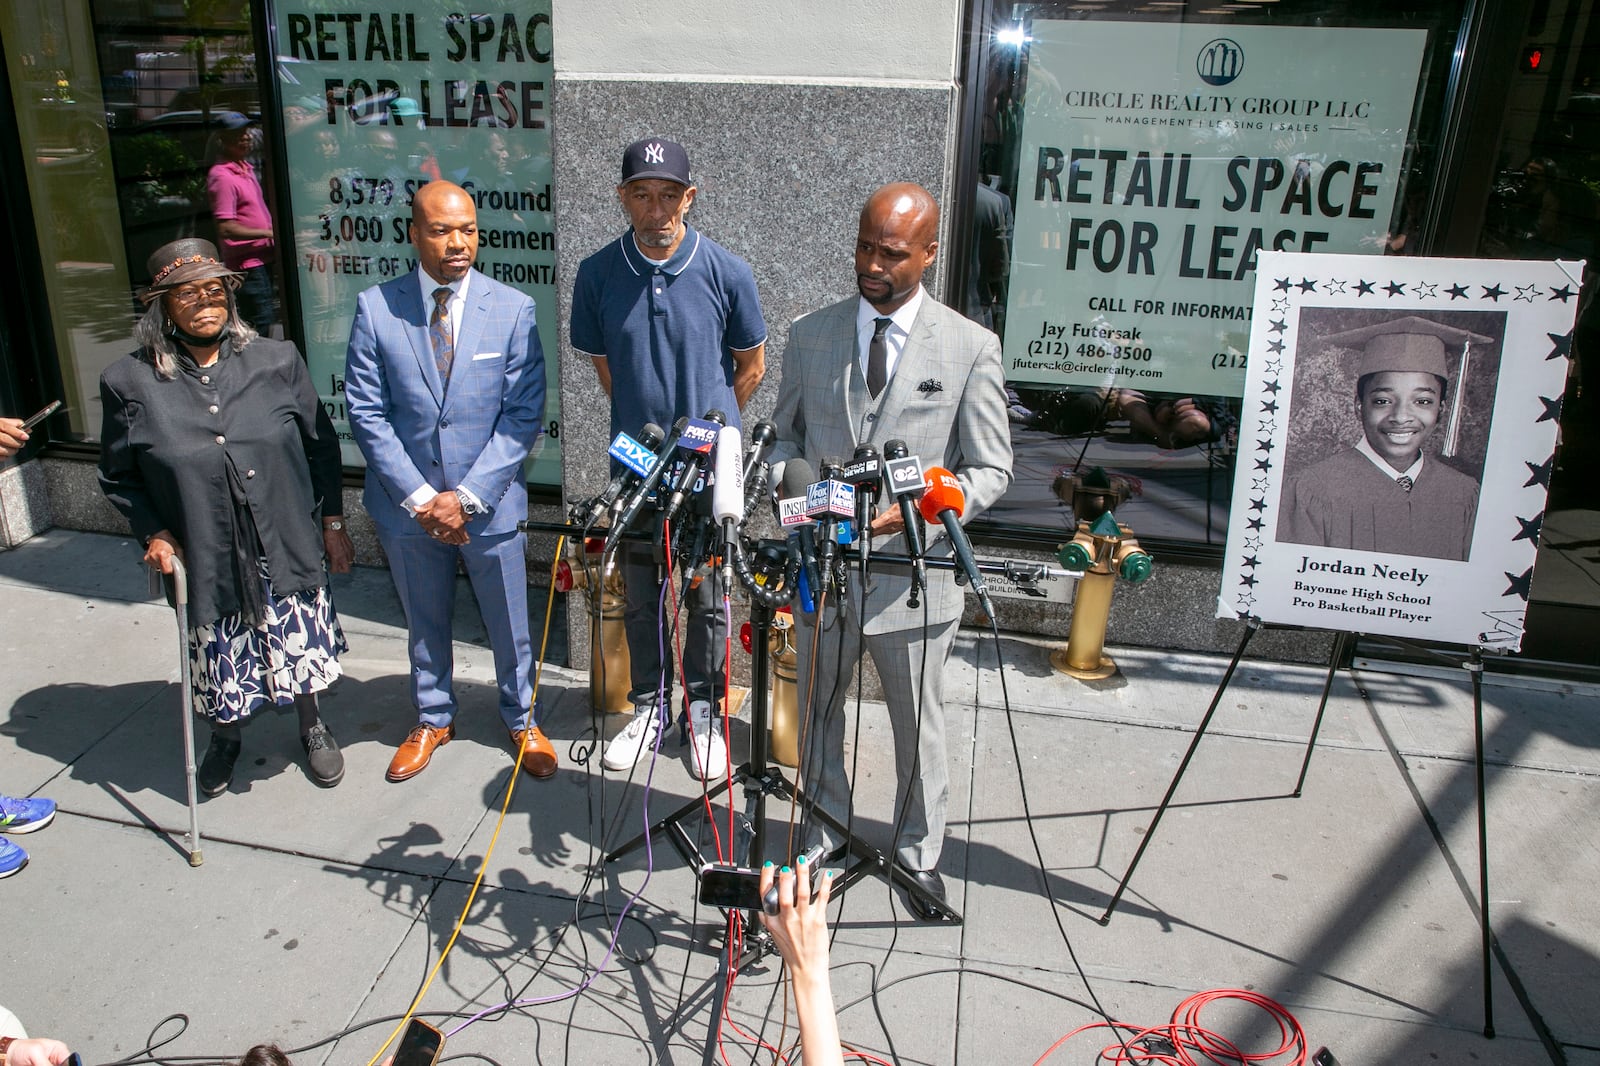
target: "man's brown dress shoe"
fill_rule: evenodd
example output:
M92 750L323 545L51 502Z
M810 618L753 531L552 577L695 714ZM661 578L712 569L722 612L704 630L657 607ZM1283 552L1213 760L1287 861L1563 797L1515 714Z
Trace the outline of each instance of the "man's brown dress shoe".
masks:
M558 757L553 745L537 726L524 730L511 730L511 740L514 747L522 748L522 768L532 776L538 779L545 779L554 775L558 767Z
M420 723L412 730L393 757L387 771L387 779L392 782L399 782L414 777L427 767L435 749L450 741L454 735L453 726L435 727Z

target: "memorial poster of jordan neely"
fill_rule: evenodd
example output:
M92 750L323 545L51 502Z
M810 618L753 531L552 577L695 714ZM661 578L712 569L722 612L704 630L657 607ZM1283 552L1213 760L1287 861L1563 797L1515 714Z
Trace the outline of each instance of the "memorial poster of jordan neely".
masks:
M1256 256L1259 250L1378 253L1404 223L1396 217L1427 35L1424 30L1237 26L1041 20L1031 23L1004 351L1009 382L1114 387L1208 395L1237 395L1243 386Z
M1239 456L1218 605L1219 616L1514 650L1519 649L1553 466L1583 263L1262 252L1239 434Z
M534 298L548 377L545 444L527 468L530 481L556 484L560 482L556 307L549 97L552 83L550 1L542 0L474 13L429 0L359 6L303 0L274 4L294 240L292 267L299 277L308 361L314 382L342 437L344 462L358 466L364 461L349 434L343 400L343 367L356 296L362 289L417 269L407 226L414 194L426 181L447 180L465 187L476 203L480 240L477 267Z

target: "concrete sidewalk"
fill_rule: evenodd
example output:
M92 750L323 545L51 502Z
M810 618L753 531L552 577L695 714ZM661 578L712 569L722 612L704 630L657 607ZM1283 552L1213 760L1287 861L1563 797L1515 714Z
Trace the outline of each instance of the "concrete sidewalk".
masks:
M1343 1064L1600 1062L1600 703L1593 688L1533 683L1485 686L1495 1039L1486 1041L1476 908L1477 858L1471 696L1463 677L1360 672L1339 675L1302 797L1290 798L1322 684L1322 670L1246 660L1109 925L1096 922L1135 850L1227 663L1205 656L1122 650L1122 676L1093 687L1052 673L1045 642L1002 639L1003 676L988 638L963 632L947 685L953 797L943 872L964 926L920 925L881 880L861 881L837 903L834 992L846 1041L900 1063L1032 1063L1066 1032L1096 1019L1091 997L1122 1022L1160 1025L1186 997L1208 988L1247 988L1279 1000ZM416 780L390 786L382 770L411 723L403 632L386 571L362 570L334 587L352 649L324 709L349 762L345 782L327 793L308 782L290 716L253 723L231 791L200 806L204 866L186 864L175 623L170 609L151 600L131 541L56 530L0 555L0 792L53 797L63 812L49 829L18 839L33 863L0 886L9 919L0 999L36 1033L62 1036L94 1064L141 1056L227 1060L257 1041L278 1040L300 1064L367 1064L440 957L480 870L485 880L421 1008L447 1028L512 999L537 1001L474 1023L451 1039L445 1053L505 1064L702 1062L722 924L693 901L694 877L668 845L599 866L606 849L697 794L676 741L664 745L644 812L642 782L577 764L573 752L591 747L586 674L547 668L541 693L563 768L552 781L521 780L486 864L512 762L495 718L491 658L462 596L460 734ZM857 774L858 830L877 845L887 838L893 777L883 706L863 705ZM737 980L727 1016L745 1032L779 1044L785 1017L771 960ZM1255 1052L1278 1045L1276 1025L1244 1006L1216 1005L1201 1020ZM1102 1031L1074 1038L1049 1061L1087 1064L1110 1038ZM723 1024L728 1061L752 1061L752 1039ZM735 729L735 759L746 751L748 730ZM770 808L781 841L787 807Z

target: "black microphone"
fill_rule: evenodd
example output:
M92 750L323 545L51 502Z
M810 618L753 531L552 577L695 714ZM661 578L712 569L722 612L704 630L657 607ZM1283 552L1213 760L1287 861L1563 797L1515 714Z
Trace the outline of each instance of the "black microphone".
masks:
M802 458L787 461L783 474L780 503L780 524L787 530L791 554L798 552L802 569L802 608L808 611L815 609L805 601L821 590L815 540L811 520L805 511L806 495L814 476L813 468Z
M624 431L618 433L607 453L623 466L600 496L592 501L582 524L586 530L595 524L640 479L648 475L655 462L654 450L664 441L664 431L655 423L646 423L637 441Z
M603 551L606 556L613 551L623 534L631 527L648 498L663 478L669 464L667 460L676 446L676 441L690 420L684 416L676 422L671 430L664 438L654 455L654 463L649 473L633 490L632 494L623 498L626 502L622 503L618 515L613 521L607 536Z
M758 465L776 438L775 426L769 420L760 420L750 429L743 462L742 483L749 484Z
M924 487L920 458L910 455L905 441L900 438L886 442L883 453L885 474L891 493L897 500L905 529L908 556L913 560L913 601L917 588L925 588L927 580L921 527L914 501L922 495Z
M678 439L677 446L684 455L683 465L679 478L673 488L662 516L663 522L672 522L706 467L709 458L716 445L720 429L726 424L726 416L720 409L708 410L703 419L690 419Z
M857 447L850 463L843 469L843 479L855 487L855 523L857 528L855 538L859 548L861 566L864 572L870 563L871 541L871 524L882 487L882 465L876 448L868 442Z

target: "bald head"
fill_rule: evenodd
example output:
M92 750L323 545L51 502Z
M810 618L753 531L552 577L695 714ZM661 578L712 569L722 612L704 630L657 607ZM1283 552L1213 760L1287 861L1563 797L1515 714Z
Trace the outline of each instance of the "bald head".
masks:
M470 196L461 186L447 181L429 181L422 185L414 195L412 206L412 224L421 224L428 214L448 207L462 207L475 214L475 209Z
M417 250L420 265L433 280L441 284L452 284L465 276L475 260L478 244L475 207L471 197L459 186L449 182L435 181L422 185L413 198L410 237Z
M870 195L862 210L863 223L870 218L882 220L900 219L915 228L918 239L930 242L936 240L939 222L939 208L931 194L923 187L914 183L903 182L884 185Z
M939 217L938 205L924 187L910 183L894 183L878 189L867 199L860 216L855 256L858 291L879 313L887 315L902 306L915 294L923 275L936 258Z

